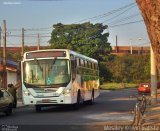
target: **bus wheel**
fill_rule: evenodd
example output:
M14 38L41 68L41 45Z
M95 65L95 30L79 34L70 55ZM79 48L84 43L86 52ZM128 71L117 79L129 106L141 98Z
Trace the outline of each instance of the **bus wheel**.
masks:
M12 114L12 105L11 103L8 107L8 108L5 112L6 116L8 116Z
M41 106L39 105L35 105L35 108L36 112L42 111L41 110Z
M92 93L91 98L88 102L89 105L92 105L94 102L94 90L92 90Z
M74 109L78 110L80 107L81 98L81 94L79 90L78 92L77 99L77 101L74 105Z

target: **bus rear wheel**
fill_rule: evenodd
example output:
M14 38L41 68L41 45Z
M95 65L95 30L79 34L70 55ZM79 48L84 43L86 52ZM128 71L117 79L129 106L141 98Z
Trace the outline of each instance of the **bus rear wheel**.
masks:
M92 93L91 98L88 102L89 105L92 105L94 102L94 90L92 90Z

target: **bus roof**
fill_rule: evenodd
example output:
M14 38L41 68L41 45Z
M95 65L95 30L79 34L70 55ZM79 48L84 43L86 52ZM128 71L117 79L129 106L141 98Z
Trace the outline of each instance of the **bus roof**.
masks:
M44 49L46 50L41 50L29 51L24 53L24 59L26 59L26 54L29 53L39 52L52 51L64 51L68 52L68 53L73 55L77 57L79 57L83 59L87 60L97 63L99 62L97 60L86 56L71 50L67 49Z
M71 50L67 50L71 53L69 54L72 54L81 58L87 60L97 63L98 61L95 59L89 57L76 52Z

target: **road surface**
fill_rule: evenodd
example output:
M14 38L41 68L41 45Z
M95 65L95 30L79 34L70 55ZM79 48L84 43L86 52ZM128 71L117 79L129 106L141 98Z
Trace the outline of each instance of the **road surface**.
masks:
M125 90L111 91L105 90L101 90L101 92L100 96L96 99L94 104L92 105L82 105L80 109L78 110L73 110L71 106L59 107L49 107L45 108L40 112L36 112L34 108L34 106L29 106L18 108L14 110L13 115L9 116L6 116L2 114L0 114L0 125L1 125L0 129L13 128L13 129L25 131L38 128L38 130L37 131L45 130L47 131L55 129L58 130L62 129L67 130L95 130L100 129L104 130L105 128L104 126L109 124L107 123L117 124L122 123L126 124L131 123L133 119L133 113L132 113L136 100L134 97L129 97L136 95L137 92L136 89L123 89Z

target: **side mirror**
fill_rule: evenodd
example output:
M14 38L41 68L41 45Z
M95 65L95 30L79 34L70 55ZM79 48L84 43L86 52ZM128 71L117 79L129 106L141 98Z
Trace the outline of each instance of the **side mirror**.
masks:
M21 69L21 64L20 60L17 64L17 70L20 71Z

